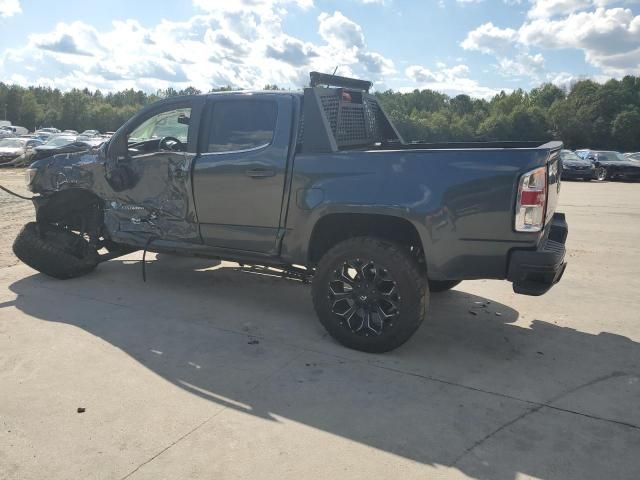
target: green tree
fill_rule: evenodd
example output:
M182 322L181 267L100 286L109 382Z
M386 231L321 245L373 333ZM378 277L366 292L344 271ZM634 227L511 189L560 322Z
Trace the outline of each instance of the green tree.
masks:
M622 151L640 151L640 111L637 109L624 111L617 115L613 123L612 134L615 144L617 144Z

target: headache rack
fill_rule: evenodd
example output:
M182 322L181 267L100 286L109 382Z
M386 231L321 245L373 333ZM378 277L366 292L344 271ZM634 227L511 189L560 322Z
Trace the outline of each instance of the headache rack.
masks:
M369 93L372 83L367 81L332 75L312 72L310 86L304 90L303 114L299 131L299 147L302 152L334 152L342 149L364 147L384 143L405 143L389 119L375 97Z

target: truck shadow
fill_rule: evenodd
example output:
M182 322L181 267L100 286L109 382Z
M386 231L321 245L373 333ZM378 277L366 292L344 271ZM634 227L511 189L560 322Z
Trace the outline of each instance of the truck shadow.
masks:
M608 421L629 423L628 413L638 407L632 395L621 395L618 382L636 378L640 369L640 345L624 337L606 333L594 335L555 325L552 321L533 319L526 327L516 323L520 314L508 306L458 290L432 296L429 319L408 344L387 355L377 356L346 350L329 339L315 317L306 284L247 272L231 267L212 268L203 260L179 259L149 264L147 284L140 283L138 262L114 261L99 267L102 271L78 280L59 282L37 275L18 280L9 287L18 297L0 307L13 306L34 318L76 326L120 349L169 382L219 405L270 421L284 418L424 464L454 466L471 477L513 480L520 474L543 478L563 479L577 471L576 478L603 478L607 476L598 466L575 467L570 458L581 458L583 445L567 442L573 434L567 424L547 424L539 418L529 420L549 403L552 413L581 412L608 426ZM621 455L612 439L617 430L600 430L599 455ZM539 455L530 454L544 442L558 444L559 437L567 437L564 452L542 449ZM491 450L490 439L513 443L509 455ZM569 463L570 470L546 468L558 457Z

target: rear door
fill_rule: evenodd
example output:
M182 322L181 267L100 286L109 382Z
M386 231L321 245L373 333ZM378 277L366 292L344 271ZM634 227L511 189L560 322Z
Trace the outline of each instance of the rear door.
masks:
M280 227L292 118L292 98L286 95L260 94L240 94L216 97L212 100L201 132L200 157L196 160L193 177L195 201L203 242L211 246L271 255L277 254L278 235Z

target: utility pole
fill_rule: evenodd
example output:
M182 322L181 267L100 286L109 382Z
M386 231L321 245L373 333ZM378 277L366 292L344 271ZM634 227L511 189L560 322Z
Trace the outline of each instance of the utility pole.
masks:
M6 103L3 105L4 109L4 119L6 122L7 118L7 112L8 104Z

